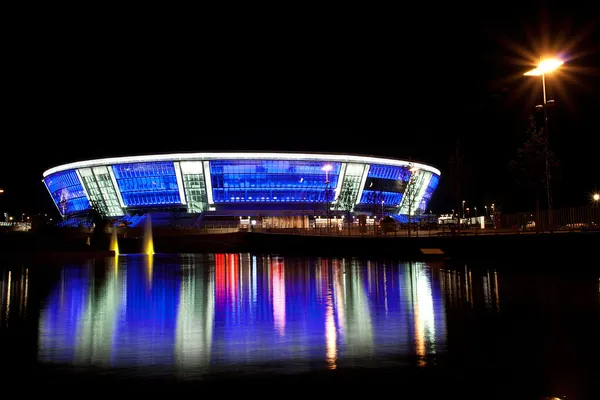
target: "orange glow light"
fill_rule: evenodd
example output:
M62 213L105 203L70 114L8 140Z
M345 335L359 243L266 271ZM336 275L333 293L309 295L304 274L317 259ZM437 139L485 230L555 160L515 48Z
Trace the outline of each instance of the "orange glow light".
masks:
M527 72L523 75L530 76L538 76L549 73L553 71L563 64L564 62L560 60L555 58L550 58L552 59L547 59L543 60L539 63L538 67Z

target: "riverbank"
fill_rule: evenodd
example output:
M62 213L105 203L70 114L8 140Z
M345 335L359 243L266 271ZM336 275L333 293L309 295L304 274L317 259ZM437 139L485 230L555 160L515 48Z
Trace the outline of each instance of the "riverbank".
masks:
M600 241L600 232L574 232L565 233L522 235L489 235L458 237L418 237L406 238L384 237L327 237L257 234L251 233L245 239L253 253L292 255L303 255L318 254L330 256L369 256L411 259L415 260L436 258L477 259L539 259L548 258L577 259L598 259L598 245Z
M275 254L293 256L315 256L346 257L351 256L377 258L381 257L407 260L462 259L502 260L558 258L566 260L597 260L600 232L574 232L562 233L464 236L458 237L443 236L439 237L430 236L415 237L367 236L363 237L349 236L317 236L248 232L236 232L223 234L181 235L154 235L153 246L156 253L236 253ZM85 235L76 235L56 231L51 234L39 233L18 233L0 236L0 256L36 258L79 257L100 257L114 255L108 248L108 236L103 247L91 246ZM143 253L144 237L121 236L118 240L118 252L123 253Z

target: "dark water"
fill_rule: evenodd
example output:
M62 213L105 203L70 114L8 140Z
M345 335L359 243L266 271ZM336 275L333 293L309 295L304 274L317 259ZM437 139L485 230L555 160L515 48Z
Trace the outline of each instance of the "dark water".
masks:
M393 390L402 398L460 395L471 398L538 398L545 396L573 399L593 398L597 391L600 327L600 274L592 268L574 271L568 264L540 270L511 265L377 261L361 259L285 258L245 254L134 255L61 265L5 264L0 275L2 364L10 379L54 385L83 383L87 391L134 385L141 388L191 389L205 383L242 388L253 383L286 384L286 396L311 385L328 386L338 392L361 384L371 391Z

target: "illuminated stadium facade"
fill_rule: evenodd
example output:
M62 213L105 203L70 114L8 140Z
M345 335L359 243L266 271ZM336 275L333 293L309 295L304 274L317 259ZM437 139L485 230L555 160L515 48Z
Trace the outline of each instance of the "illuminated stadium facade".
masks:
M87 215L94 206L108 217L116 220L132 215L161 212L172 212L203 216L265 216L342 215L349 210L353 214L402 216L423 214L439 182L440 171L428 165L393 159L357 155L288 153L224 153L191 153L148 155L99 159L72 163L54 167L44 172L43 181L60 213L64 219Z

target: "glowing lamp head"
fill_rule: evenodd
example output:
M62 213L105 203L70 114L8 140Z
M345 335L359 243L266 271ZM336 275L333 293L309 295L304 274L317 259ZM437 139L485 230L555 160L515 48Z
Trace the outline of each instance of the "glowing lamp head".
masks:
M600 194L597 193L593 195L593 200L596 201L600 201Z
M332 165L330 164L325 164L327 165L323 166L322 170L327 172L333 169Z
M555 58L550 58L552 59L547 59L543 60L539 63L538 67L523 74L529 76L539 76L543 74L547 74L552 72L564 63L564 62L560 60Z

